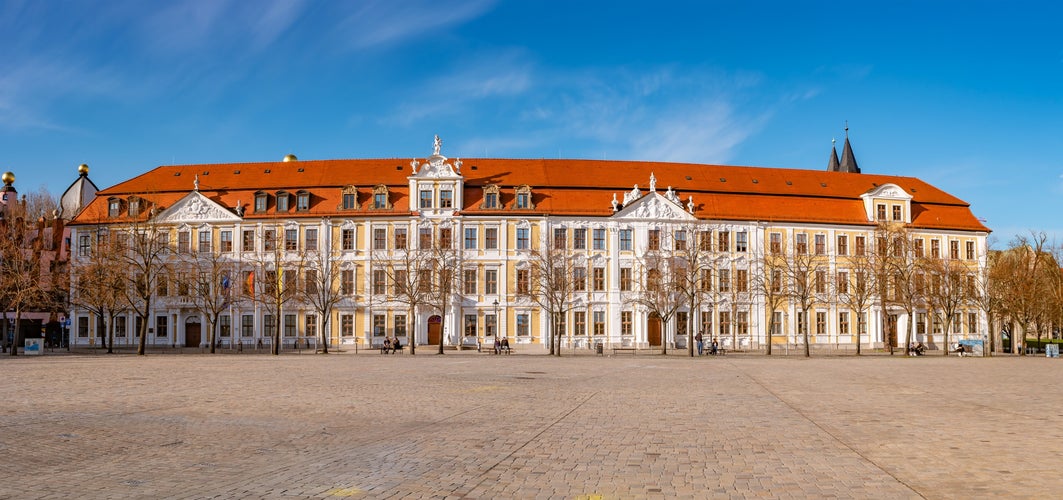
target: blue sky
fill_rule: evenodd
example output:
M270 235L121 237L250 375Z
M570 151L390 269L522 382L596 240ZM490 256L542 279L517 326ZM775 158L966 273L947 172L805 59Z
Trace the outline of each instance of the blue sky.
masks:
M847 119L857 160L865 172L919 177L965 200L994 231L999 245L1032 229L1063 239L1063 29L1063 9L1053 2L915 1L866 2L614 1L266 1L0 1L0 169L14 171L20 192L36 191L42 184L57 195L76 178L76 165L89 163L92 178L102 189L161 164L275 161L291 152L304 159L428 156L434 133L444 139L443 153L452 157L549 157L675 161L811 169L825 169L833 137L842 142Z

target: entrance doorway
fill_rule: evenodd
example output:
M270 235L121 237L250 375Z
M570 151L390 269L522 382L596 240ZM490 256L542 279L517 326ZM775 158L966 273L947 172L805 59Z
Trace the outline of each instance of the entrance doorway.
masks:
M662 325L661 318L655 313L651 313L648 318L647 323L647 340L650 347L660 347L662 344L662 334L661 336Z
M442 318L436 314L428 318L428 325L427 340L429 345L439 345L441 338L442 322Z
M200 347L201 343L201 325L197 316L186 319L185 330L185 347Z

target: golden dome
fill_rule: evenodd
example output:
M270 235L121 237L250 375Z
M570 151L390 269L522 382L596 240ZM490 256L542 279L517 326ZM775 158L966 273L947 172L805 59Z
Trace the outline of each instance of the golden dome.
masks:
M6 185L12 185L15 180L15 175L9 171L4 173L0 176L0 180Z
M283 159L284 162L289 162L298 161L298 158L293 154L287 154Z
M87 164L82 164L78 167L78 171L80 175L85 175L89 172L89 168Z

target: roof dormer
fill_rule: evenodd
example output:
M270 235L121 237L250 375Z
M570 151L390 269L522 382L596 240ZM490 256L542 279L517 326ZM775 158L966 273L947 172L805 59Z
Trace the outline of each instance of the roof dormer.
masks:
M449 216L463 207L463 177L460 172L462 163L460 159L448 164L449 159L440 153L442 142L437 134L434 142L433 153L423 165L415 158L411 163L413 174L409 176L410 200L410 211L420 212L424 216Z
M911 202L912 196L896 184L888 183L876 187L862 194L866 216L869 222L888 223L902 223L909 224L912 220Z

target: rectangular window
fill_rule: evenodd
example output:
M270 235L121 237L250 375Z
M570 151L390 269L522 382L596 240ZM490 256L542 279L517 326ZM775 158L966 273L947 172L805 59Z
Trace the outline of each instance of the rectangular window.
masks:
M619 287L621 291L632 291L632 268L628 267L622 267L619 271Z
M965 247L966 245L966 259L971 260L975 259L975 243L972 241L967 241Z
M78 318L78 337L89 337L89 318L84 316Z
M161 315L156 317L156 337L167 337L168 335L167 326L168 328L168 316Z
M688 322L689 316L686 311L677 311L676 314L676 335L686 335L688 330Z
M232 234L232 230L224 230L220 232L220 252L226 253L231 252L233 248Z
M253 252L255 249L255 243L254 230L244 230L242 234L242 252Z
M593 240L593 250L605 250L606 229L594 229L592 234Z
M838 317L839 325L839 334L846 335L850 333L849 318L849 312L840 312Z
M886 220L886 204L877 204L877 220L882 221Z
M347 210L351 210L355 208L356 204L356 193L344 193L342 196L342 209Z
M254 319L253 315L247 314L241 316L241 337L254 337Z
M718 251L723 252L728 252L730 249L730 231L719 231L717 240L718 244Z
M735 250L737 252L748 252L748 233L744 231L740 231L736 233Z
M587 267L575 267L573 270L573 291L580 292L586 291L587 283Z
M648 230L647 239L647 249L651 251L655 251L660 249L660 230L652 229Z
M913 246L914 256L921 259L924 255L924 240L921 238L915 238L913 242Z
M341 293L348 296L354 294L355 288L355 274L354 270L341 270Z
M264 230L263 245L264 251L270 251L275 250L277 241L276 234L276 230L268 229Z
M423 209L428 209L432 207L432 190L420 190L420 198L419 207Z
M530 207L530 193L517 193L516 198L516 209L526 209Z
M700 276L700 290L704 292L708 292L712 290L712 269L701 269Z
M485 317L485 336L489 337L493 337L497 332L497 314L485 314L484 319Z
M493 192L484 194L484 198L483 209L498 209L498 194Z
M529 249L529 228L516 228L516 249Z
M794 234L795 238L795 253L800 254L807 254L808 252L807 234L802 233Z
M285 229L285 251L298 251L298 229Z
M267 195L257 195L255 199L254 211L257 213L261 213L266 211L267 207Z
M605 267L594 267L593 270L593 291L605 291Z
M825 244L826 236L822 234L814 234L815 255L825 255L826 251Z
M849 274L845 271L838 271L836 277L836 285L838 293L843 295L848 293Z
M673 239L674 241L674 249L677 251L685 251L687 248L687 232L684 230L674 231Z
M387 196L389 196L385 193L374 193L374 209L386 209L388 205Z
M866 238L863 236L855 236L855 244L854 255L859 256L864 256L866 253Z
M632 230L628 229L619 230L619 249L622 251L628 251L632 250Z
M934 258L940 258L940 240L934 238L931 242L931 256Z
M950 243L950 259L959 259L960 255L959 246L959 241L952 240L948 243Z
M452 228L439 228L439 244L440 248L453 248L452 239Z
M440 191L440 208L453 208L453 191L444 189Z
M580 250L585 250L587 247L587 230L584 228L577 228L573 230L573 249Z
M712 312L708 310L701 310L701 320L699 332L703 334L712 337Z
M423 227L418 229L419 248L423 249L427 249L432 247L433 235L432 229Z
M212 250L212 244L211 233L209 229L205 229L198 232L198 249L197 247L199 253L210 253Z
M463 293L469 295L473 295L477 294L477 269L465 269L463 275Z
M633 320L632 322L633 315L632 311L621 311L621 335L632 335L633 331Z
M826 320L827 316L827 312L816 312L816 335L825 335L827 332Z
M394 249L407 249L407 228L394 228L394 236L395 242Z
M743 293L748 292L749 274L748 269L739 269L735 271L735 288L737 292Z
M775 254L781 253L782 249L782 234L777 232L769 234L769 249L770 253Z
M740 335L744 335L748 334L749 330L749 313L746 311L740 311L736 313L736 323L737 333Z
M553 242L553 248L558 249L566 249L566 242L567 230L564 228L555 228L553 232L554 239Z
M374 269L372 272L372 286L373 294L382 295L386 293L386 272L381 269Z
M845 235L838 235L837 238L837 254L840 256L844 256L848 255L848 237Z
M118 316L114 318L114 326L115 336L123 338L127 336L127 318L124 316Z
M349 251L354 250L355 242L355 233L354 229L341 229L341 249L345 251Z
M593 335L605 335L605 311L594 311L592 316L593 322Z
M112 218L118 217L121 208L121 204L120 200L110 200L109 203L108 215Z
M498 249L498 228L485 228L485 249L490 250L494 250Z
M467 337L475 337L478 335L477 326L477 314L464 314L464 335Z
M342 336L346 337L350 337L354 335L354 316L350 314L340 314L340 332Z
M294 314L286 314L283 316L284 326L284 337L292 337L296 336L297 331L296 322L297 316Z
M517 314L516 316L517 336L525 337L529 335L530 326L529 315L527 314Z
M387 232L385 228L373 228L373 250L386 250Z
M182 231L178 233L178 253L190 253L190 233L187 231Z
M731 288L731 278L729 269L720 269L718 272L718 292L730 292Z
M382 314L374 314L372 317L372 333L374 337L382 337L386 335L386 316Z
M309 337L317 337L317 321L318 317L314 314L306 314L304 318L304 336Z
M967 313L968 323L968 333L973 334L978 332L978 313Z
M916 318L916 334L926 334L926 313L917 313Z
M526 269L518 269L516 272L516 292L519 294L526 294L530 293L530 271Z
M318 251L318 230L315 228L307 228L304 233L305 245L305 249L308 251Z
M719 314L719 332L718 332L721 336L730 334L731 321L731 317L730 312L726 311L721 311Z
M806 313L802 311L798 311L796 314L797 333L802 335L808 333L808 322Z
M485 271L485 294L492 295L496 295L498 292L497 286L498 282L498 271L495 269L489 269Z
M573 334L579 336L586 335L586 311L574 311L573 314Z
M699 247L701 251L712 251L712 230L706 230L699 233Z
M289 198L287 194L280 194L276 196L277 208L277 212L287 212L289 209Z
M815 272L815 293L820 294L825 294L827 290L827 275L826 271L818 268Z
M477 248L477 228L473 227L468 227L464 229L464 249L472 250Z
M403 337L407 336L407 316L404 314L397 314L393 316L393 329L395 337Z
M894 205L892 208L892 221L902 221L902 207L898 205Z
M78 242L78 256L89 256L91 253L91 235L79 235Z

